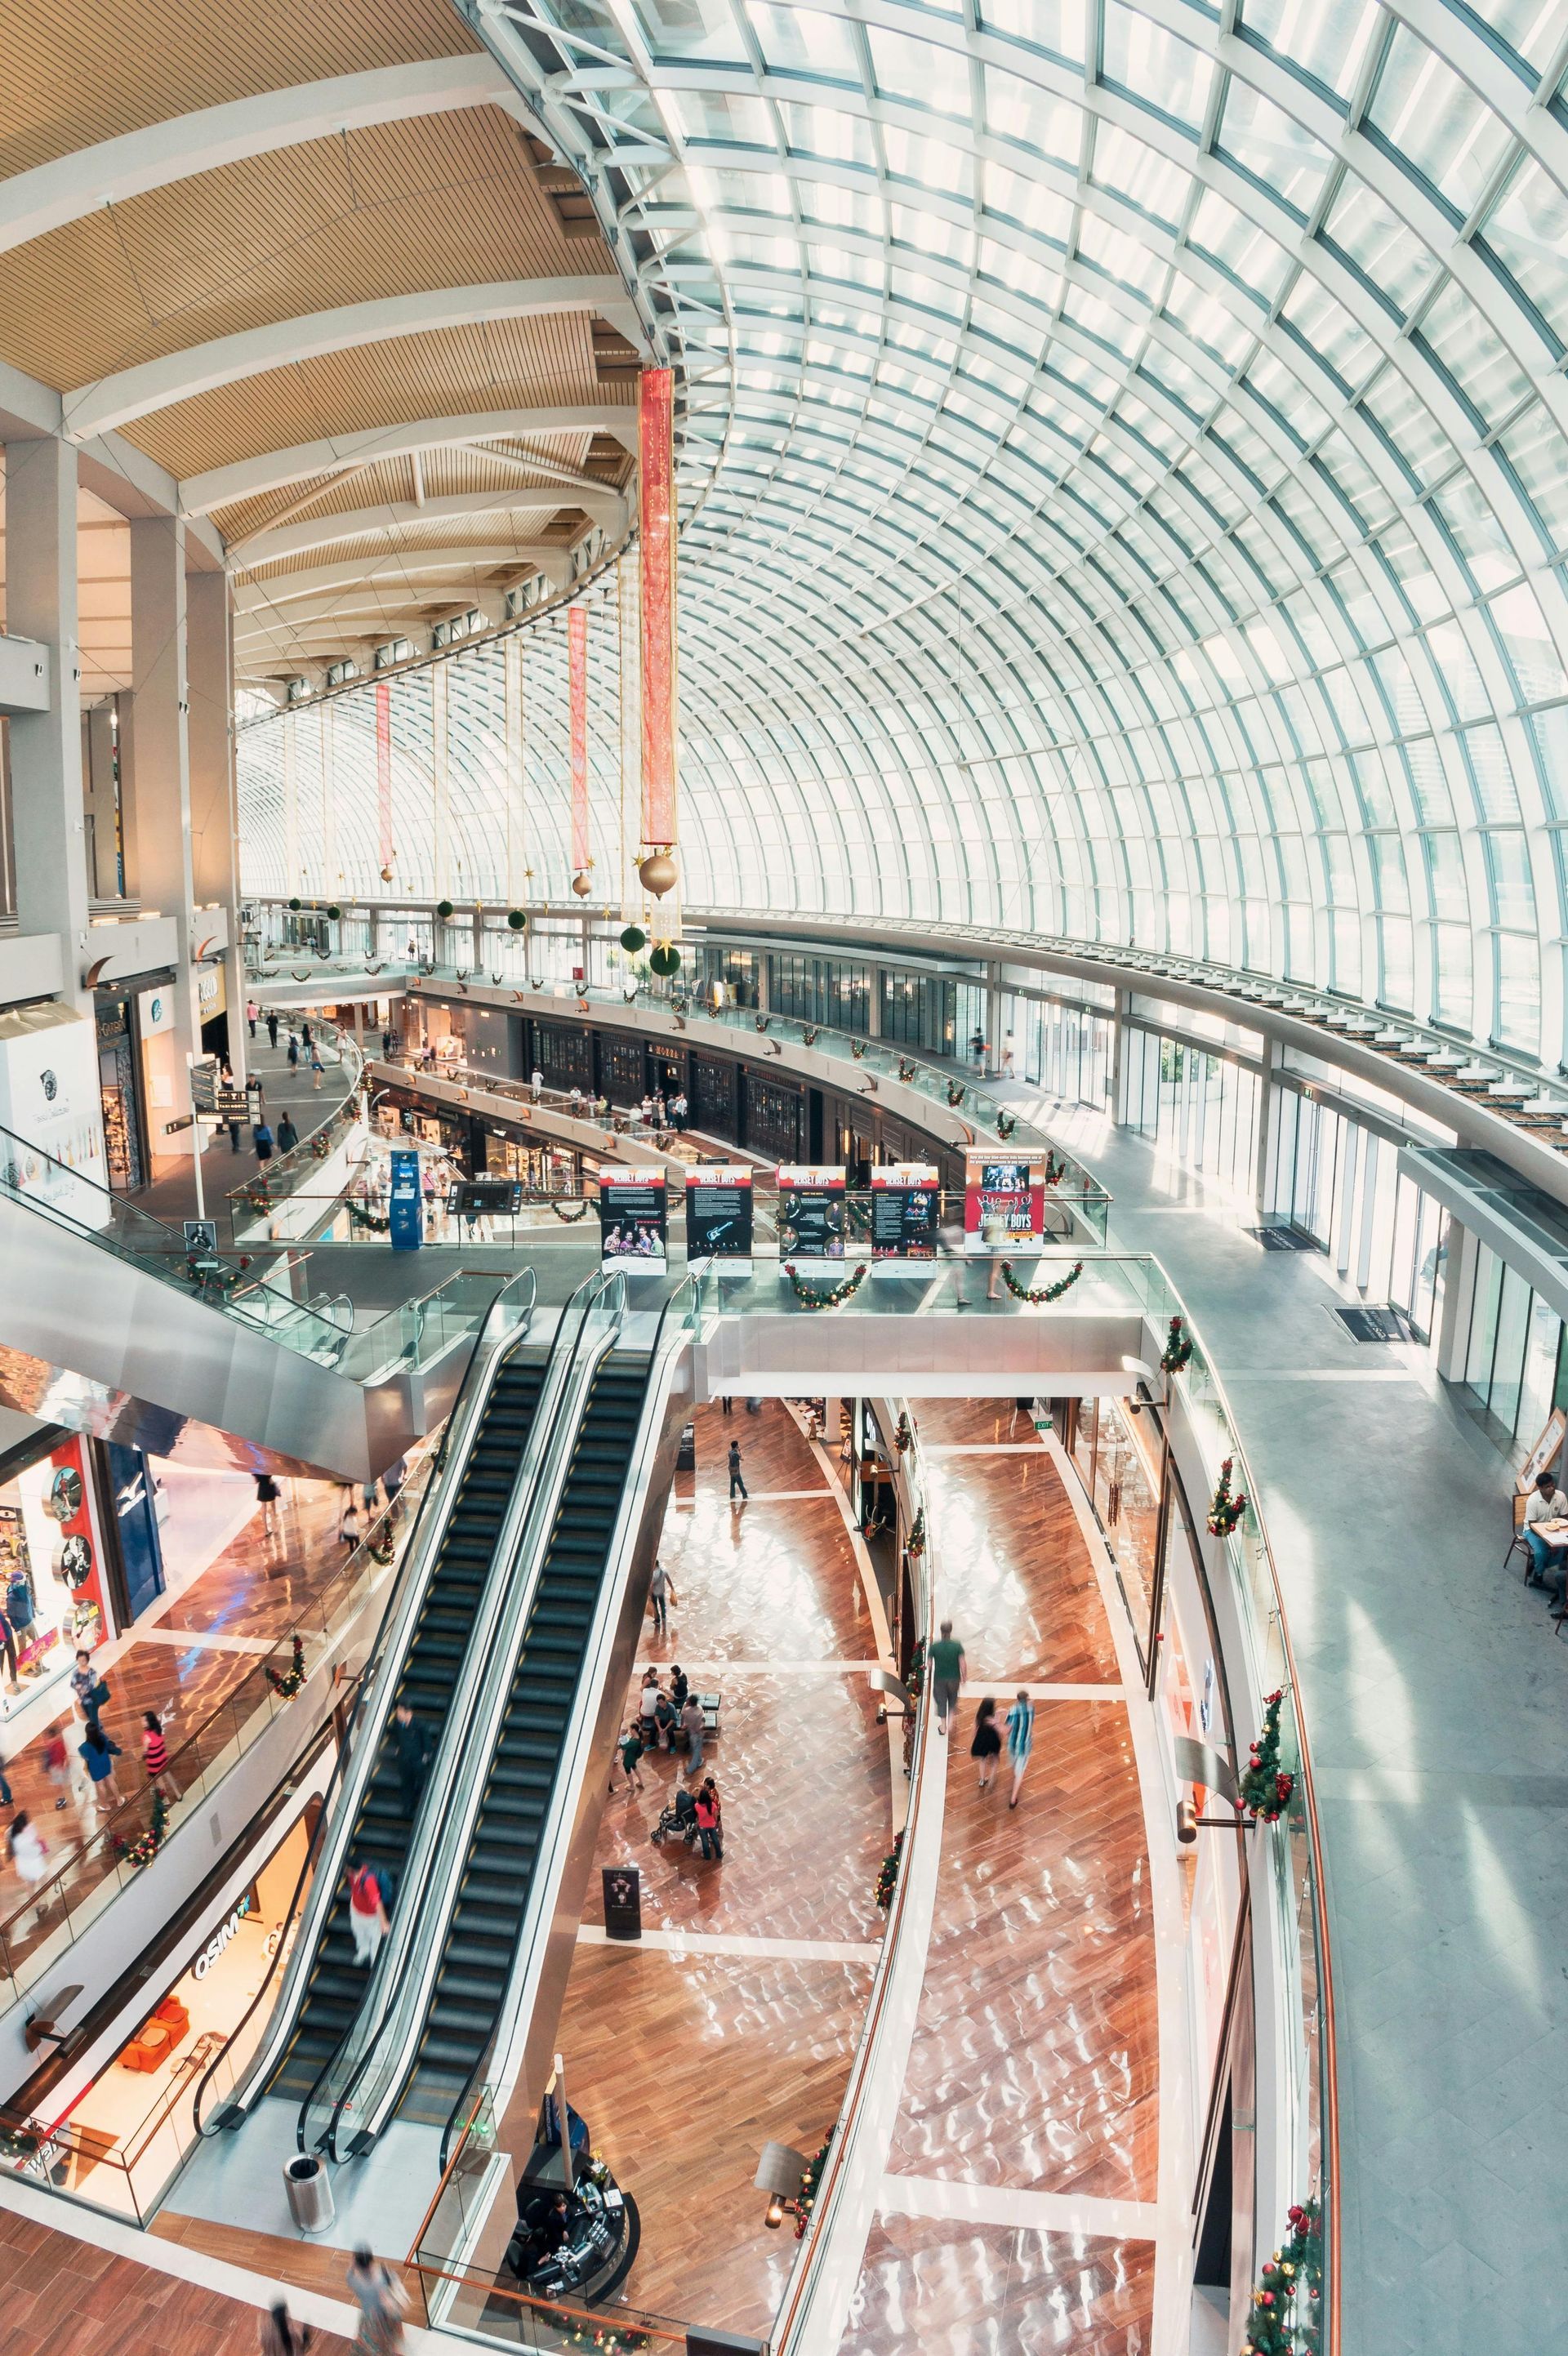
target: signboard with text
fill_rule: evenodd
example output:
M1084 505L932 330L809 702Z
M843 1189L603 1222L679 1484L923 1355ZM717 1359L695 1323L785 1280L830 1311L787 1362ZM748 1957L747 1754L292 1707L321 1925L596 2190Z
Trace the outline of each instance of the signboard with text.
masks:
M662 1273L667 1263L667 1175L661 1167L640 1168L605 1166L598 1173L602 1265L607 1269L618 1268L625 1273Z
M753 1174L750 1166L709 1164L689 1172L686 1180L687 1263L714 1259L750 1268L753 1237Z
M1002 1254L1013 1249L1024 1249L1043 1240L1046 1162L1044 1153L1008 1154L972 1149L967 1154L965 1173L964 1248L968 1254Z
M391 1178L389 1200L390 1242L393 1249L419 1248L423 1242L423 1200L419 1153L410 1149L395 1149L390 1153Z
M872 1171L871 1254L873 1263L932 1262L936 1258L940 1208L940 1173L934 1166L923 1163L882 1164Z
M780 1265L789 1260L843 1260L845 1251L846 1200L846 1169L840 1166L781 1165L777 1173L779 1194L777 1222Z

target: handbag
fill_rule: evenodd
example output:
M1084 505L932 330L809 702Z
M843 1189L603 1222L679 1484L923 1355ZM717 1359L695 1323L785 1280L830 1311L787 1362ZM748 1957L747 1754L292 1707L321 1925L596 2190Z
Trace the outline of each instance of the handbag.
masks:
M90 1705L95 1709L100 1709L107 1704L111 1697L111 1689L107 1680L101 1677L90 1690L88 1697Z

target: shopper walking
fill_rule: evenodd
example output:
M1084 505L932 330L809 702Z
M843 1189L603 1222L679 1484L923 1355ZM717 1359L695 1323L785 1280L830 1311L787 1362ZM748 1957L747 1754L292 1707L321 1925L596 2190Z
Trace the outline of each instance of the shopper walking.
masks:
M405 2346L403 2321L407 2298L401 2284L387 2266L365 2246L356 2248L347 2276L348 2287L360 2308L360 2320L355 2346L373 2356L401 2356Z
M360 1534L358 1500L353 1490L349 1489L344 1498L339 1516L338 1532L339 1541L350 1554L359 1543Z
M645 1790L645 1785L639 1771L639 1763L644 1752L644 1743L637 1721L630 1721L624 1730L620 1745L620 1759L628 1793Z
M704 1783L697 1795L695 1808L701 1850L703 1858L723 1861L723 1838L722 1810L715 1785L711 1776Z
M114 1760L122 1755L119 1746L112 1740L96 1719L89 1719L80 1751L93 1788L92 1794L95 1805L101 1810L106 1805L119 1805L121 1797L114 1769Z
M680 1724L687 1738L689 1748L689 1758L683 1772L689 1778L694 1778L701 1772L705 1728L702 1708L694 1696L688 1695L681 1712Z
M143 1745L144 1763L149 1784L161 1789L166 1801L171 1804L177 1802L182 1794L168 1772L168 1748L161 1719L156 1710L148 1709L143 1715Z
M279 1019L275 1012L269 1011L265 1018L265 1022L271 1048L275 1052L278 1044L279 1025Z
M662 1633L667 1632L667 1610L671 1593L668 1575L661 1562L656 1561L650 1583L650 1599L656 1633Z
M389 1736L399 1779L402 1814L411 1821L415 1815L436 1745L431 1730L417 1720L407 1702L397 1703Z
M252 1128L252 1142L259 1164L264 1168L273 1157L274 1148L274 1134L263 1115L257 1119Z
M317 1091L321 1089L323 1074L325 1068L318 1045L313 1045L310 1050L310 1066L313 1076L313 1087Z
M533 1100L536 1104L540 1101L543 1086L543 1076L542 1071L535 1066L531 1074L531 1093Z
M67 1744L62 1731L57 1727L49 1734L43 1747L41 1757L45 1771L57 1794L54 1804L57 1813L67 1806L70 1783L70 1772ZM5 1804L10 1805L9 1791L7 1786Z
M285 1154L292 1151L299 1144L299 1133L289 1111L285 1108L280 1116L276 1135L278 1151Z
M6 1837L10 1862L27 1889L34 1891L43 1880L48 1872L48 1848L41 1836L31 1823L26 1812L22 1810L13 1820ZM36 1919L38 1927L42 1925L46 1902L40 1900Z
M256 1499L262 1509L263 1536L274 1538L281 1537L281 1494L276 1481L269 1472L255 1475Z
M983 1792L990 1790L994 1783L997 1760L1002 1749L1002 1735L995 1722L996 1703L994 1697L986 1695L979 1704L970 1754L978 1762L978 1789Z
M742 1470L742 1451L737 1440L732 1440L729 1445L727 1460L729 1485L729 1499L733 1503L737 1494L744 1502L748 1494Z
M1033 1744L1035 1716L1034 1707L1026 1690L1020 1689L1006 1719L1007 1745L1013 1776L1012 1790L1008 1804L1010 1809L1016 1806Z
M256 1025L258 1014L258 1009L254 1000L247 1000L245 1011L250 1038L254 1039L256 1035Z
M84 1724L91 1725L97 1723L101 1705L100 1681L88 1648L78 1648L70 1683L73 1699Z
M721 1395L720 1403L721 1414L727 1419L733 1412L733 1398L728 1395Z
M311 2328L292 2319L285 2302L278 2301L260 2322L260 2342L262 2356L304 2356L315 2337Z
M937 1642L931 1647L930 1655L934 1694L940 1733L945 1735L948 1730L948 1720L956 1712L961 1687L966 1676L967 1665L962 1644L953 1638L951 1621L942 1621Z
M300 1049L297 1038L291 1030L288 1040L286 1059L291 1071L297 1072L300 1060Z
M352 1869L349 1878L349 1909L356 1963L372 1968L390 1925L380 1870L362 1858Z

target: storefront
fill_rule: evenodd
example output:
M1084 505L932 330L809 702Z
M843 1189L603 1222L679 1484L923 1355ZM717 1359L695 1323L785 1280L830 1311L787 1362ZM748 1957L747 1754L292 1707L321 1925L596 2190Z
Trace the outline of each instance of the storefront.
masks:
M109 1186L116 1190L134 1190L145 1183L151 1166L134 1023L134 991L98 989L94 1001L100 1089Z
M1 1662L0 1717L10 1717L69 1675L78 1647L95 1648L115 1632L102 1527L89 1451L94 1443L56 1431L0 1462L0 1610L9 1642Z

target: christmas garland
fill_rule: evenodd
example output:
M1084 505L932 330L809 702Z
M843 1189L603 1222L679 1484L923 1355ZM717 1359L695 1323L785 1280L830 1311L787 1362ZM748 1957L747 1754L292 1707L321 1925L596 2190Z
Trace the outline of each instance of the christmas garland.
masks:
M1219 1482L1211 1502L1206 1526L1210 1535L1223 1538L1232 1534L1241 1520L1249 1501L1244 1492L1232 1492L1233 1460L1228 1456L1221 1465Z
M785 1263L784 1272L788 1278L796 1299L803 1307L812 1310L834 1308L849 1299L857 1291L867 1272L867 1263L862 1261L842 1280L825 1291L817 1290L800 1277L793 1263Z
M921 1639L917 1641L912 1652L909 1667L906 1679L906 1691L911 1705L918 1703L923 1687L926 1662L926 1641Z
M964 1085L949 1080L946 1090L947 1102L950 1108L957 1108L962 1104L965 1092Z
M226 1297L234 1291L252 1263L250 1256L242 1256L234 1267L204 1265L196 1254L187 1256L188 1277L192 1283L199 1285L205 1290Z
M808 1048L813 1046L819 1035L819 1026L807 1026L802 1033L802 1045Z
M890 1909L898 1877L903 1835L901 1831L895 1837L893 1848L883 1860L874 1890L874 1902L880 1911L886 1912Z
M1001 1264L1003 1279L1008 1291L1015 1297L1031 1305L1038 1305L1054 1301L1063 1296L1082 1274L1085 1264L1081 1260L1076 1263L1063 1279L1052 1285L1032 1290L1020 1285L1012 1274L1012 1261L1004 1260Z
M813 2157L809 2160L801 2177L801 2190L798 2201L792 2204L796 2217L796 2240L804 2238L832 2141L833 2130L830 2128Z
M1283 2245L1262 2267L1240 2356L1316 2356L1320 2344L1319 2302L1323 2277L1322 2245L1318 2205L1316 2200L1291 2207L1287 2213L1291 2230Z
M1280 1767L1280 1717L1284 1690L1281 1688L1265 1697L1265 1720L1260 1737L1250 1746L1249 1763L1240 1781L1238 1808L1246 1810L1254 1821L1277 1822L1287 1807L1294 1787L1294 1775Z
M551 1207L555 1217L564 1224L577 1224L586 1216L590 1206L585 1200L568 1209L564 1209L557 1202L552 1201Z
M348 1206L351 1225L369 1232L380 1234L390 1232L390 1215L378 1213L368 1206L349 1200Z
M327 1158L331 1149L332 1141L328 1127L325 1127L311 1137L308 1142L308 1150L311 1159L319 1161Z
M913 1061L905 1057L899 1057L897 1065L897 1076L901 1082L909 1083L915 1078L917 1067Z
M900 1412L893 1436L892 1444L898 1454L903 1455L912 1446L914 1437L912 1426L907 1410Z
M1043 1180L1046 1188L1050 1189L1059 1184L1068 1171L1066 1161L1057 1156L1053 1149L1048 1147Z
M861 1202L851 1197L847 1205L850 1222L857 1234L869 1235L872 1226L872 1209L870 1204Z
M867 1042L861 1040L852 1040L851 1044L852 1057L857 1062L864 1059L867 1050Z
M1016 1118L1001 1111L997 1117L995 1127L998 1137L1004 1141L1011 1138L1016 1127Z
M1179 1314L1174 1314L1170 1319L1166 1343L1159 1362L1162 1370L1168 1376L1174 1376L1183 1371L1191 1360L1194 1350L1192 1336L1186 1330L1184 1318Z
M906 1552L914 1559L924 1554L926 1543L926 1527L923 1505L918 1508L906 1542Z
M270 1662L266 1664L264 1671L267 1681L284 1699L292 1699L302 1688L306 1681L303 1639L296 1632L292 1638L292 1656L289 1670L280 1674L274 1669Z
M258 1214L265 1213L271 1206L272 1199L265 1179L253 1182L241 1190L241 1198L248 1209Z
M152 1814L150 1827L134 1843L128 1845L117 1837L114 1845L121 1860L134 1869L139 1869L151 1862L164 1844L170 1809L161 1789L154 1784Z

